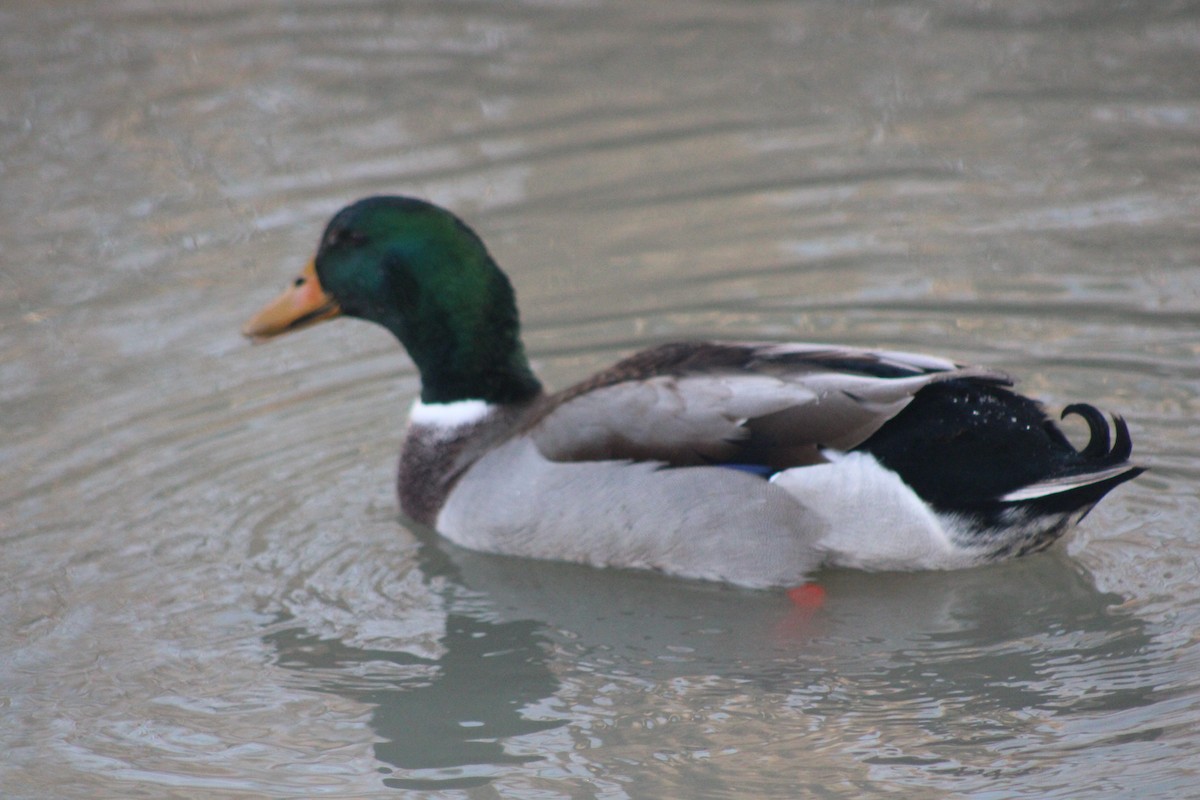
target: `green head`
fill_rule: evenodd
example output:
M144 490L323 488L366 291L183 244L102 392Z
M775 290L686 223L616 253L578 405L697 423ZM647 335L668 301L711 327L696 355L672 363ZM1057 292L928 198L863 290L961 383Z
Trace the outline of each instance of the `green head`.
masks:
M421 372L423 401L439 403L478 398L493 403L520 402L534 397L541 389L528 364L519 336L519 323L513 289L476 234L449 211L413 198L381 196L363 199L337 212L324 231L314 262L315 281L343 314L382 324L400 340ZM304 274L295 285L303 286ZM310 321L301 316L299 325Z

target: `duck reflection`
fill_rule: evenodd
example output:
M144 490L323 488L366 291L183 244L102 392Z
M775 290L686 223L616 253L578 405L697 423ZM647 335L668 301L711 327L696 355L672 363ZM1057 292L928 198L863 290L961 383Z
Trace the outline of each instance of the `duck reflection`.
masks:
M796 724L802 741L816 723L830 740L871 742L902 759L993 762L997 749L1043 746L1044 731L1162 702L1162 642L1120 594L1099 589L1088 570L1059 551L1018 562L956 572L899 573L827 572L815 576L826 597L819 609L797 607L781 592L748 592L627 573L530 562L469 552L444 545L464 583L487 595L497 619L538 619L572 664L558 667L564 678L581 670L594 678L571 680L573 713L586 720L591 685L600 686L617 674L637 679L628 701L645 706L645 685L678 691L679 679L698 678L692 710L711 720L711 712L728 711L710 676L745 708L747 702L782 728ZM869 747L853 756L869 763L881 754ZM622 697L605 694L603 701L620 707Z
M453 613L447 616L440 658L428 659L405 652L354 648L337 640L317 637L297 628L273 633L264 638L277 650L279 666L325 677L316 688L374 706L370 725L382 740L374 746L378 760L404 772L436 771L429 777L391 776L382 782L389 787L404 789L462 789L489 783L495 766L527 762L537 757L507 753L504 739L558 727L564 721L529 719L521 709L553 695L559 684L547 666L545 643L537 623L528 621L494 622ZM396 677L396 667L412 676Z
M1076 717L1154 705L1159 699L1154 636L1118 594L1098 590L1088 572L1067 555L1053 553L1000 566L948 573L879 574L831 571L816 576L826 593L823 607L798 607L781 592L746 591L649 575L485 555L431 540L419 558L423 573L437 582L448 609L438 658L352 647L293 628L267 636L283 666L321 677L316 688L371 704L377 758L397 771L383 781L398 789L451 789L484 785L536 756L515 753L513 738L568 725L565 739L550 746L569 747L576 727L588 729L591 756L603 762L603 726L587 726L589 714L609 714L623 705L620 685L631 686L630 704L654 706L654 685L679 689L697 677L696 711L705 716L725 701L714 685L736 686L740 704L760 704L763 715L812 732L811 720L824 720L817 730L840 741L884 742L894 758L938 761L943 746L953 748L956 761L991 762L995 748L1012 748ZM530 708L560 701L573 719L532 719ZM869 747L852 757L868 764L878 755ZM526 741L526 753L549 744L541 739Z

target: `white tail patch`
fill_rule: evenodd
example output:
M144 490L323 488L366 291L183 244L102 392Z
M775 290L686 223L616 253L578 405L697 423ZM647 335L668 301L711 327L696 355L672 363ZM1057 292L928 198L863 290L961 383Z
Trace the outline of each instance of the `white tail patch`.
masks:
M1121 464L1110 468L1085 474L1058 478L1032 484L1015 490L999 498L1003 502L1022 502L1065 492L1104 481L1129 471L1131 467L1127 464Z
M885 468L870 454L860 452L844 454L826 451L832 463L789 469L777 474L770 480L824 519L828 526L817 545L826 555L826 563L836 566L874 570L945 569L969 566L983 561L984 553L955 544L954 520L938 515L905 484L897 474Z

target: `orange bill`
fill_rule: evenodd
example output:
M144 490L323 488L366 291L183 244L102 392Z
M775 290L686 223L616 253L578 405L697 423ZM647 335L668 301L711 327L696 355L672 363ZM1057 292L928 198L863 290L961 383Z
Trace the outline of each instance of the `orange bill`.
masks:
M242 327L242 333L257 342L338 316L342 313L338 304L321 286L315 270L315 261L310 261L288 289L264 307Z

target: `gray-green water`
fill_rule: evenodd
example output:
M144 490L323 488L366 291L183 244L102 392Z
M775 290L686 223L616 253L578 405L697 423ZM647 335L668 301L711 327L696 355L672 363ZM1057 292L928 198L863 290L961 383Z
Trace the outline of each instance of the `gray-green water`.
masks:
M1200 3L1033 2L751 3L653 2L6 2L0 16L0 792L12 798L251 797L768 797L1175 798L1200 795L1200 612L1196 421L1200 395ZM480 231L519 289L530 351L547 382L560 387L638 346L684 336L830 341L928 351L1007 369L1052 406L1083 399L1126 414L1148 475L1112 494L1063 548L1016 563L956 573L818 575L827 603L808 614L778 595L476 555L416 536L398 519L391 485L402 422L417 385L410 364L385 333L347 320L253 348L236 331L309 257L326 217L346 202L379 191L418 194L453 207Z

